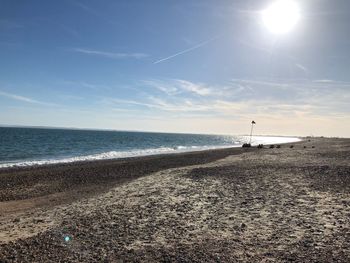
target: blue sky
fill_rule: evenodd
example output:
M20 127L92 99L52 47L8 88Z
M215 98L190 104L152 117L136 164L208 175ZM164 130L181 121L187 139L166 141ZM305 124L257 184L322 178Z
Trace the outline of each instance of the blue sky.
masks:
M262 25L261 12L273 1L233 0L140 1L132 0L76 1L72 0L48 1L0 0L0 125L37 125L87 128L181 132L240 134L249 132L250 120L255 119L258 134L350 136L350 52L350 38L348 26L350 22L350 2L345 0L321 0L299 1L301 20L290 33L282 35L274 35Z

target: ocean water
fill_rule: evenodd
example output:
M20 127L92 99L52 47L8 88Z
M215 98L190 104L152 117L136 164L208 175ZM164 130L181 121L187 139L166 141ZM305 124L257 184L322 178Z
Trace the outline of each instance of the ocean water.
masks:
M18 166L23 166L40 165L54 163L63 163L80 161L110 159L159 154L193 151L230 147L239 147L250 139L246 136L203 135L193 134L180 134L113 131L79 130L59 129L29 128L16 128L0 127L0 168ZM284 143L298 141L298 138L288 137L266 137L258 136L252 138L252 144Z

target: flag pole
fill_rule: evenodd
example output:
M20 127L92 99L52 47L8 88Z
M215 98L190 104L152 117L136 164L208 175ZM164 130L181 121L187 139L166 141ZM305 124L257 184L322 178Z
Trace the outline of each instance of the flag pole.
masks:
M251 129L250 136L249 144L251 144L252 135L253 131L253 127L255 123L255 121L252 121L251 125Z

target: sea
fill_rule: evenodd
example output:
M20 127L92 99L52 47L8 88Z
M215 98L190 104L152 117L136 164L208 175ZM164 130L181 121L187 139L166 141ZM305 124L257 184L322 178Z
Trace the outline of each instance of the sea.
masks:
M0 168L4 168L20 166L27 166L97 160L112 159L150 155L175 153L232 147L241 147L242 144L249 141L249 136L220 135L187 134L165 133L141 132L98 130L35 128L0 127ZM272 144L294 142L301 140L296 137L252 136L252 145L261 144Z

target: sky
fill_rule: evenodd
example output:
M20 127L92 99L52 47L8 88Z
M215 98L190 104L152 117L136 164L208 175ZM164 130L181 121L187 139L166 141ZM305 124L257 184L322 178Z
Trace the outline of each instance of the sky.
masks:
M255 119L255 134L334 136L350 137L350 2L346 0L295 0L300 9L300 19L293 30L285 34L274 34L265 27L260 14L274 1L254 0L102 0L68 0L52 1L0 0L0 125L23 125L170 132L229 134L246 134L250 132L250 122Z

